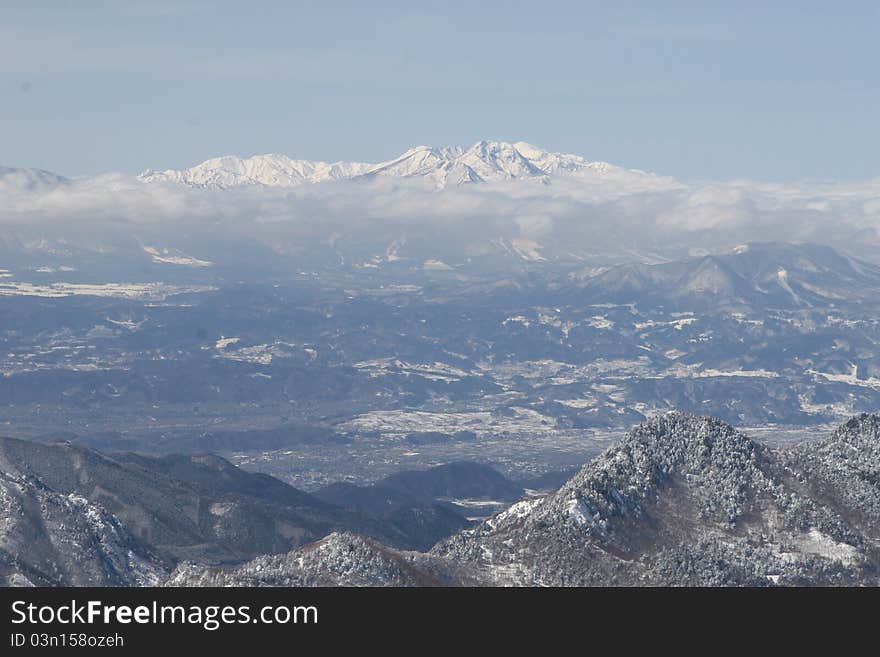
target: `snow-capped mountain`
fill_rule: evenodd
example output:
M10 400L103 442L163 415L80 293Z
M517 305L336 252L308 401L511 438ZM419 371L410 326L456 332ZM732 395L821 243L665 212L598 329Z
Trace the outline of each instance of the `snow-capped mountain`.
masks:
M250 185L258 185L278 187L288 187L341 179L349 179L363 174L374 165L363 163L330 162L295 160L284 155L268 154L244 158L229 156L214 158L188 169L157 172L149 170L138 176L144 182L173 182L195 187L226 188Z
M227 188L248 185L286 187L336 180L385 176L397 178L426 178L440 187L467 183L530 179L548 181L551 176L580 174L600 176L652 176L644 172L625 169L603 162L591 162L580 156L549 152L524 142L481 141L468 148L417 146L390 160L374 164L358 162L330 162L295 160L283 155L269 154L242 158L235 156L214 158L188 169L144 172L139 178L146 182L173 182L196 187Z

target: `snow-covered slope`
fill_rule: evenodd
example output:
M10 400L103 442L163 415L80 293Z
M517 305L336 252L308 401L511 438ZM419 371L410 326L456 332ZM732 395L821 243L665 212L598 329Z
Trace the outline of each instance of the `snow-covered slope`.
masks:
M754 242L736 248L732 252L652 265L638 263L621 265L595 274L590 268L568 275L572 285L563 289L567 298L580 294L585 302L649 303L661 299L664 304L694 307L783 308L798 309L862 303L875 296L880 283L880 267L845 255L825 245Z
M42 481L32 476L11 474L0 470L0 586L124 586L155 585L164 575L162 567L146 545L132 534L115 515L75 493L61 493L51 489Z
M634 585L714 586L727 585L877 585L880 494L880 415L861 415L849 421L825 440L792 448L772 448L754 441L720 420L675 412L657 416L633 429L622 441L585 466L553 495L524 499L472 529L465 530L438 543L429 553L402 552L350 534L336 534L286 555L259 558L237 568L202 569L192 563L178 569L168 584L195 586L236 586L343 585L395 586L431 584L557 586Z
M146 182L174 182L195 187L227 188L248 185L259 185L279 187L288 187L333 180L353 178L366 172L372 165L354 162L350 163L343 162L329 163L318 161L295 160L283 155L267 154L244 158L229 156L210 159L189 169L158 171L147 170L139 178Z
M226 188L247 185L287 187L326 181L367 177L426 178L440 187L476 182L534 179L548 181L550 177L559 175L620 176L652 176L644 172L624 169L602 162L591 162L577 155L553 153L523 142L480 141L468 148L417 146L390 160L376 164L338 162L333 164L292 159L282 155L258 155L248 158L229 156L211 159L189 169L144 172L139 179L148 182L174 182L197 187Z
M421 553L397 551L386 547L373 540L345 532L335 532L317 542L286 554L263 556L234 568L204 568L192 563L181 564L166 583L170 586L309 586L389 586L396 587L441 585L453 582L449 577L432 573L428 567L435 560ZM449 568L442 563L439 569L441 573Z
M878 416L863 415L850 421L825 442L791 450L774 450L752 440L719 420L679 413L657 416L633 429L622 442L588 464L552 496L520 503L472 530L462 532L436 546L432 553L462 563L470 562L493 583L523 585L738 585L877 584L878 510L877 459Z

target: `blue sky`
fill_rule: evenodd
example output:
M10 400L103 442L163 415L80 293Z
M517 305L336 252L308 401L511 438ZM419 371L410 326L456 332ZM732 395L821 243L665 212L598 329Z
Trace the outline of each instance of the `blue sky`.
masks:
M70 175L189 166L214 155L277 152L308 159L382 161L415 144L467 144L482 138L528 141L544 147L690 179L852 179L880 177L878 111L880 104L880 5L873 2L648 2L356 2L77 1L59 2L3 0L0 28L0 165L41 167Z

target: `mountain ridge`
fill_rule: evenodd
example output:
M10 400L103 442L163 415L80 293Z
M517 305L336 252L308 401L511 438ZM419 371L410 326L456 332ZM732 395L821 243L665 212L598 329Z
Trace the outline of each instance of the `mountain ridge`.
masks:
M422 586L434 579L445 585L532 586L660 585L673 586L879 585L880 574L880 416L864 414L851 419L828 438L794 448L772 448L756 442L727 423L710 417L671 411L639 424L620 442L586 465L555 494L522 500L476 527L442 540L428 554L396 551L341 533L269 561L259 559L230 569L179 568L169 582L173 585L341 585L352 584L378 586Z
M295 546L288 552L255 556L248 561L206 563L203 559L177 558L167 585L214 586L354 586L539 586L665 586L880 585L880 414L858 414L823 439L790 447L769 447L716 418L675 411L657 415L636 426L619 442L586 464L556 492L521 500L478 525L441 540L426 553L400 549L332 523L324 523L321 536ZM83 449L57 457L43 451L45 459L35 467L17 467L25 441L5 441L0 452L0 504L6 512L0 530L0 575L8 584L101 582L126 585L154 583L171 569L152 554L157 543L130 510L110 516L113 506L130 486L101 471L99 465L57 468L58 463L104 458ZM241 488L234 480L249 477L214 456L168 458L153 478L163 490L162 478L173 474L206 490L240 490L258 496L268 482L254 481ZM251 524L244 515L231 513L225 529L232 539L246 535ZM122 456L133 468L155 464L151 458ZM80 547L62 560L57 548L73 541ZM211 500L211 513L224 510L215 507L234 501L228 497ZM29 536L38 537L27 553L19 547ZM45 560L43 569L25 561L32 556ZM220 485L212 473L220 467Z
M469 147L451 146L444 147L416 146L391 159L374 164L361 162L333 162L300 160L277 154L254 155L249 157L225 156L209 159L188 169L146 170L138 178L145 182L171 182L189 186L222 189L243 186L292 187L335 180L367 179L380 177L429 179L436 187L469 183L532 179L547 182L555 175L572 175L657 177L647 172L619 167L605 162L593 162L577 155L550 152L525 142L510 142L482 140Z
M754 441L721 420L676 412L656 416L636 427L619 443L588 464L555 494L502 513L472 531L459 533L435 546L431 553L472 563L495 583L570 585L687 585L838 584L877 581L877 536L871 516L873 508L841 494L860 474L847 472L836 492L821 484L806 485L815 476L787 450L770 448ZM829 470L834 470L834 459L815 457L816 452L803 448ZM876 482L868 487L877 495Z
M395 549L428 549L440 539L470 524L453 505L435 503L429 496L411 494L388 509L326 501L267 474L247 471L214 454L171 454L157 457L129 452L104 452L67 442L37 442L0 436L0 582L28 581L40 585L134 585L159 582L179 562L196 562L202 565L238 563L261 555L282 554L337 532L356 533ZM404 479L412 484L418 473L404 474Z
M766 307L804 309L867 302L880 284L880 267L844 254L828 246L810 243L794 244L771 242L750 242L731 251L655 264L632 263L613 266L597 273L589 269L567 274L567 280L558 287L567 296L575 295L590 302L643 302L647 299L671 305L704 304L713 307Z

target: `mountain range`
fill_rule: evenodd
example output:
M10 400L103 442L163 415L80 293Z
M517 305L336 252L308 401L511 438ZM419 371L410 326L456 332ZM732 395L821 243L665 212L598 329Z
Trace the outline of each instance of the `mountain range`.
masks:
M880 585L880 415L858 415L822 440L792 448L770 449L715 418L672 413L657 416L633 429L622 441L585 466L555 493L519 502L481 524L442 541L428 553L400 552L348 533L337 533L289 554L263 558L231 568L201 569L191 564L182 565L169 580L170 585L351 585L420 586L428 584L547 586L666 585L687 586Z
M131 586L158 583L176 563L223 564L238 563L265 553L282 553L336 532L356 532L399 548L428 549L440 539L471 525L465 516L466 509L445 498L470 497L479 500L515 500L523 490L488 466L457 462L423 471L401 472L370 487L337 485L310 495L266 474L246 472L220 457L205 454L156 457L125 453L103 453L66 442L43 443L0 437L0 579L10 584Z
M71 180L47 170L28 168L20 168L0 166L0 190L4 185L28 191L37 191L41 189L50 189L57 186L68 184Z
M0 573L8 584L148 584L163 580L172 585L251 586L321 585L394 586L454 585L579 586L612 585L880 585L880 415L855 416L824 439L774 449L711 417L669 412L644 421L552 493L524 498L474 527L458 531L426 551L401 550L343 524L341 510L262 475L249 475L214 457L156 459L126 455L111 457L80 448L3 440L1 452L3 523L0 527ZM451 469L429 475L421 491L443 492ZM267 528L300 544L286 553ZM204 559L210 553L227 555L226 563ZM268 548L274 553L249 558L246 553Z
M655 306L722 309L749 308L777 308L804 309L873 302L880 287L880 267L843 254L827 246L816 244L751 243L739 246L729 252L695 257L657 264L628 263L597 272L594 268L567 273L567 282L560 286L561 300L577 299L590 303L636 303Z
M265 553L284 552L337 531L355 531L400 547L427 549L436 541L470 524L454 505L437 503L432 491L440 477L455 489L457 477L442 470L402 474L409 487L400 489L395 501L381 505L347 504L345 499L322 500L264 474L246 472L219 457L207 455L153 457L124 453L106 454L64 442L47 444L0 437L0 576L9 583L28 582L39 585L137 585L158 582L171 566L183 560L207 564L235 563ZM500 480L507 490L519 490L489 468L474 465L466 471L486 473L494 486ZM485 497L495 491L471 484L470 493ZM379 485L377 490L392 489L393 483Z
M158 171L147 170L138 177L144 182L172 182L195 187L224 188L256 185L274 187L290 187L336 180L365 179L378 177L427 179L438 187L468 183L531 179L546 182L553 176L562 175L597 176L607 178L656 177L641 171L625 169L603 162L591 162L580 156L550 152L523 142L512 143L482 140L467 148L456 146L436 148L422 145L411 148L393 159L379 163L310 161L292 159L284 155L275 154L257 155L246 158L231 156L213 158L187 169Z
M671 413L657 416L633 429L622 441L582 469L557 492L543 499L521 502L476 528L446 539L432 550L433 555L472 564L479 577L496 584L541 585L818 585L880 584L880 415L862 415L847 422L825 439L791 448L773 449L754 441L727 424L713 418Z

